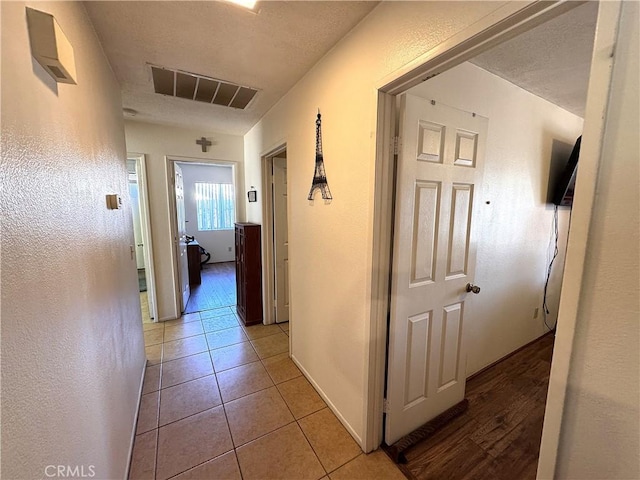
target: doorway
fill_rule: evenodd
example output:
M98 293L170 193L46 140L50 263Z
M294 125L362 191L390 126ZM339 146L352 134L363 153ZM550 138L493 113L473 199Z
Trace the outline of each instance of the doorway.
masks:
M399 135L403 143L396 160L397 167L394 247L392 265L387 393L388 405L385 427L385 442L390 446L428 421L464 400L467 344L465 331L476 303L475 294L481 290L472 284L475 280L479 208L478 193L482 187L489 120L483 113L476 114L419 96L413 89L399 97Z
M395 163L388 152L399 151L393 147L396 121L396 96L406 92L412 87L428 79L441 74L495 45L515 36L515 31L522 32L542 23L565 12L569 5L544 6L537 4L538 12L522 9L509 19L514 22L511 26L490 25L472 40L465 41L463 35L440 46L425 56L424 63L409 73L397 77L380 86L379 97L378 154L377 159L374 255L382 272L374 272L373 283L378 293L374 298L372 317L371 339L376 353L370 357L371 384L375 393L369 396L367 443L374 446L382 439L382 425L386 371L385 361L391 360L392 353L387 357L384 340L394 327L387 324L387 315L390 311L388 294L394 280L389 275L391 260L392 227L394 215L393 204L395 181ZM590 85L597 85L590 93L587 103L584 128L585 136L589 131L594 135L590 140L589 161L596 163L600 146L598 133L602 128L602 121L594 107L602 108L602 98L606 98L609 80L608 73L604 70L611 60L593 57L600 64L591 66ZM620 6L601 6L600 20L604 18L606 33L599 40L603 49L611 40L615 27L616 12ZM580 199L577 194L574 210L582 212L590 210L594 192L587 187ZM489 206L496 200L482 196L475 202ZM579 266L584 260L584 256L571 258ZM581 230L588 221L586 216L581 218ZM542 194L540 185L534 195L539 199ZM430 329L419 330L428 336ZM401 149L415 147L403 145L400 140ZM537 311L532 311L532 319L536 319ZM421 138L430 143L428 134ZM483 215L485 219L492 217L489 213ZM602 10L611 10L602 15ZM583 157L586 149L583 143ZM452 246L443 245L445 249ZM438 374L442 377L442 369Z
M135 254L138 277L138 284L140 295L141 311L143 323L152 323L157 321L157 311L155 295L155 282L149 212L145 157L140 154L127 154L127 166L129 190L131 202L131 210L134 230Z
M237 169L234 162L216 161L178 157L167 157L168 169L171 176L169 198L174 247L174 278L178 311L184 315L232 307L236 305L234 226L239 198L237 188Z
M263 246L265 270L265 324L278 323L288 326L290 320L289 265L288 219L287 149L285 145L279 147L269 154L263 157L262 167L263 189L263 216L265 220L263 242Z

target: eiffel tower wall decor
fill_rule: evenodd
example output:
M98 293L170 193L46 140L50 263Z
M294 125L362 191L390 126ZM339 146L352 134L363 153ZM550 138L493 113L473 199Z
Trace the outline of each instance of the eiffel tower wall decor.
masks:
M315 169L311 189L308 196L308 200L312 201L316 190L319 189L324 200L329 201L333 199L328 185L324 165L322 147L321 118L320 110L318 110L316 125L316 144Z

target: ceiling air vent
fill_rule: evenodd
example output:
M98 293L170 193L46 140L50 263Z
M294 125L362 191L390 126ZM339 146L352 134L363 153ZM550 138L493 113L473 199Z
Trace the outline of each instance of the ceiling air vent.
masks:
M257 90L228 82L211 78L196 74L151 66L154 89L156 93L205 103L209 103L239 109L245 109L256 95Z

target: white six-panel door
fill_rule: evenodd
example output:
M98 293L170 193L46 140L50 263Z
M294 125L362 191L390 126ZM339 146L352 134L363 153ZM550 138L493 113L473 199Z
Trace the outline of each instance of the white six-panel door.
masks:
M464 399L466 356L464 332L473 315L472 295L465 287L474 280L476 245L474 234L474 219L482 173L483 155L488 119L421 98L405 94L400 97L400 133L401 150L398 158L391 302L387 380L387 411L385 423L385 442L390 445Z
M186 226L185 203L183 177L181 168L178 164L174 164L175 168L175 184L176 206L177 228L178 237L177 240L177 248L181 296L181 309L183 313L186 308L190 294L188 263L186 236Z
M287 162L286 158L273 157L273 199L274 241L276 301L276 322L279 323L289 321L289 280L288 247L287 202Z

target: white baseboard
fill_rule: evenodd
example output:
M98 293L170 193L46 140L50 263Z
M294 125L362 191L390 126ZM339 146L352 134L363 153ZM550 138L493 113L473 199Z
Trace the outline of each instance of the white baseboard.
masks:
M291 358L296 365L301 371L327 405L343 425L358 444L363 451L364 452L362 440L349 423L337 409L327 396L296 358L291 354Z
M128 461L126 470L124 480L128 480L131 466L134 445L137 427L137 423L140 407L143 388L144 378L146 370L147 364L146 357L144 362L142 372L139 389L136 411L133 424L129 450L128 457Z

